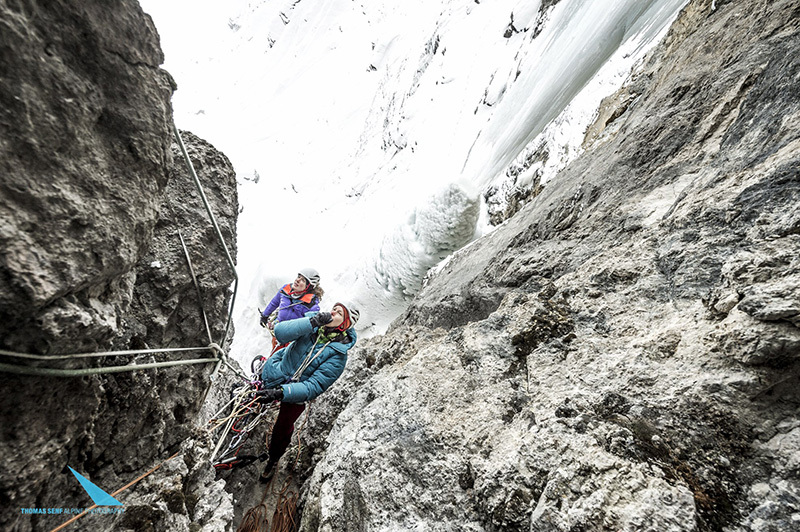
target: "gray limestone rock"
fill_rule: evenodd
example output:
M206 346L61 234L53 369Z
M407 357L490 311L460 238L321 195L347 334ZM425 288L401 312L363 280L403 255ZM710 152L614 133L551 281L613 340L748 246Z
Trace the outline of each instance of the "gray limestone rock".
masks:
M104 2L93 1L76 4L68 2L1 3L0 14L3 82L0 86L0 188L0 246L3 250L0 266L0 340L5 347L25 351L60 353L107 348L117 331L120 304L129 296L132 280L130 272L147 247L159 213L160 196L167 183L173 80L158 66L163 60L154 26L136 2L120 2L110 11Z
M233 514L232 497L216 478L208 460L210 442L195 428L207 420L199 414L214 364L206 364L73 379L2 375L3 384L17 393L3 395L0 416L3 420L2 452L5 473L0 478L8 507L88 507L86 496L70 473L62 474L62 467L71 466L101 486L121 487L177 450L191 448L169 464L191 464L165 467L147 481L130 489L125 495L126 513L118 521L102 516L89 516L97 529L120 530L162 529L189 530L196 525L209 530L230 530ZM134 282L125 301L118 304L123 313L115 348L206 347L209 343L196 290L191 278L177 231L183 232L201 288L212 333L218 341L225 327L233 277L182 159L171 159L170 180L162 200L162 212L150 246L133 271ZM231 164L211 146L190 134L182 134L198 167L199 176L231 250L235 254L234 230L237 211L235 180ZM48 530L67 519L50 516L43 518L15 514L10 524L14 530ZM108 364L143 363L182 358L210 357L209 352L201 351L183 355L152 354L112 359ZM218 390L231 384L225 369L206 405L207 410L220 406L224 393ZM30 463L24 473L10 474L20 463ZM173 503L179 495L192 503Z
M691 1L634 80L636 99L608 99L609 105L623 105L593 133L593 145L502 226L449 259L387 334L357 346L341 381L317 401L312 427L318 430L306 454L310 476L303 486L302 530L624 530L628 531L793 530L800 515L797 446L800 334L797 322L800 184L799 11L796 1L768 3Z
M0 2L2 80L0 84L0 239L3 250L0 266L0 341L4 350L50 355L135 348L207 347L209 343L198 299L177 233L181 230L194 264L214 341L220 342L227 318L233 277L198 194L173 141L170 99L174 86L170 76L157 66L163 61L153 23L135 1L105 2ZM67 516L22 514L21 508L86 508L92 502L66 467L72 467L109 493L120 488L180 449L185 453L119 497L130 497L130 529L228 530L232 515L231 498L221 487L203 454L196 430L197 418L214 363L173 368L68 378L0 373L0 501L5 509L0 515L0 528L7 530L49 530L67 520ZM228 246L235 258L235 226L238 209L234 171L225 157L203 141L186 132L185 139ZM207 350L188 354L151 354L117 357L101 361L53 359L25 365L72 369L212 356ZM96 529L125 529L110 516L88 516L83 526ZM3 363L25 364L25 360L4 358Z

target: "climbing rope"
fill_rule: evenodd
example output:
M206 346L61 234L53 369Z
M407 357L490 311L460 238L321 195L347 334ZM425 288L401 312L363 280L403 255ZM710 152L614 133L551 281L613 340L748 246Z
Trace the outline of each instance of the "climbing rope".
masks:
M243 399L252 391L247 387L243 387L229 402L208 421L208 425L214 425L207 429L212 432L216 430L216 429L232 420L234 421L243 416L250 407L255 403L255 398L247 404L244 404ZM223 410L224 411L234 401L236 404L229 415L223 418L217 418Z
M278 496L278 502L273 517L272 527L270 528L270 532L292 532L296 527L295 516L297 507L298 493L294 490L290 488L291 477L288 477L285 482Z
M244 516L236 532L266 532L268 524L268 509L263 499L262 502L249 510Z
M246 512L236 532L292 532L296 526L295 518L299 496L296 490L290 487L292 477L288 476L277 496L278 501L272 516L272 527L269 526L268 516L269 510L266 502L267 494L270 493L274 477L270 481L262 496L260 503Z
M187 360L117 366L113 366L97 368L70 369L42 368L0 363L0 371L17 374L32 376L75 377L103 374L118 373L150 369L217 362L217 359L193 359Z
M263 493L259 504L247 511L236 532L260 532L264 531L275 532L292 532L296 526L295 517L299 495L296 490L289 488L293 478L290 474L285 480L281 490L277 496L276 507L272 517L272 526L269 528L268 515L268 508L266 503L267 495L270 493L275 476L271 479ZM292 469L296 469L300 457L302 445L301 435L309 417L310 403L306 409L303 422L295 434L297 436L298 448ZM265 445L269 446L269 438L272 428L265 433Z
M201 198L224 251L228 263L234 278L234 286L226 326L220 344L223 345L227 339L231 324L234 305L238 288L238 284L239 280L234 263L217 222L196 172L187 151L177 127L173 122L173 129L175 136L185 160L188 169L198 189Z
M267 413L275 409L265 408L260 408L255 396L248 401L247 397L258 389L254 382L248 385L241 387L233 398L209 420L207 430L212 433L224 425L210 458L211 463L215 463L219 452L225 440L233 429L236 422L256 413L254 419L247 421L245 428L237 429L244 439L250 432ZM226 459L229 452L241 444L244 440L239 441L232 441L222 456ZM232 404L231 413L225 417L221 418L217 417ZM235 454L239 454L237 449Z
M217 363L225 357L218 345L212 344L205 347L110 351L112 352L67 354L49 356L0 350L0 356L36 360L57 360L122 356L162 353L196 351L206 350L218 355L213 358L189 359L137 364L131 364L91 368L69 369L31 366L18 364L0 363L0 371L9 373L38 376L74 377L91 375L126 372L148 369L210 363Z
M0 356L40 360L50 360L71 359L101 357L135 355L159 353L181 352L207 350L217 351L221 350L217 344L210 344L209 346L201 347L177 348L148 349L136 350L124 350L95 353L62 354L58 355L42 355L14 352L6 350L0 350Z
M324 350L331 342L329 339L316 353L313 357L311 356L314 350L318 343L313 344L309 352L305 357L303 361L293 375L291 381L294 382L298 382L303 373L310 365ZM317 341L319 341L319 335Z

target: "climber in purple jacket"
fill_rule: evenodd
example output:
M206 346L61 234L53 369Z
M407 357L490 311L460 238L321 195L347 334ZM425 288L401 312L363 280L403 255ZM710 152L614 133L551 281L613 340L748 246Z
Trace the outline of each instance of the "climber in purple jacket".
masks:
M320 310L319 304L324 293L320 285L320 274L312 268L301 269L293 282L282 287L270 302L261 314L260 323L262 327L268 327L272 333L276 323L303 317L309 312ZM277 347L273 334L273 348Z

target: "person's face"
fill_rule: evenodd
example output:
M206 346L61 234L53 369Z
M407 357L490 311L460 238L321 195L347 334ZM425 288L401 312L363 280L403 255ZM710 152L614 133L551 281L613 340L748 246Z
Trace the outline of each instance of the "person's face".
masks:
M292 285L292 290L296 292L300 292L305 291L308 286L308 282L302 275L298 275L294 281Z
M344 319L344 309L339 305L335 305L331 311L331 313L333 320L325 326L331 328L335 328L339 326L343 323Z

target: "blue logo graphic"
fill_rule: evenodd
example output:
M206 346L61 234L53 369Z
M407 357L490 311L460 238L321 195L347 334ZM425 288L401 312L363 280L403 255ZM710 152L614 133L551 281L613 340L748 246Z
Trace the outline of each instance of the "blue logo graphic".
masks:
M123 504L106 492L91 482L72 468L68 466L71 471L91 498L95 505L100 506L123 506Z

